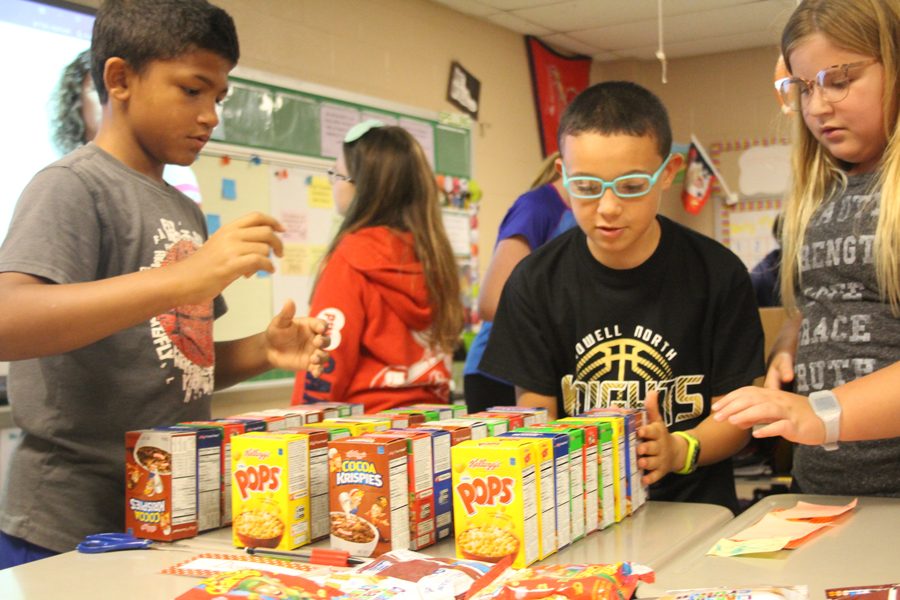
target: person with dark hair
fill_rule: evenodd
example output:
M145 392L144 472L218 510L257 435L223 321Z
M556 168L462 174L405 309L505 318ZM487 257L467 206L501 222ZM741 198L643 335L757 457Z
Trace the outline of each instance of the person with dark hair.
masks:
M448 403L450 399L450 362L464 322L456 264L441 216L436 180L421 146L405 129L369 119L350 128L334 167L330 172L335 203L344 220L323 258L310 301L310 312L326 322L331 340L330 358L322 373L298 373L292 400L294 404L320 400L364 403L367 413L414 403Z
M468 411L472 413L482 411L492 406L516 404L515 390L512 384L483 373L478 367L489 338L501 292L514 267L533 251L551 239L575 226L566 192L555 165L560 153L554 152L544 160L535 179L527 192L519 196L507 212L499 228L493 255L480 288L478 298L479 316L483 319L479 330L468 350L464 370L464 393Z
M102 108L91 74L91 55L89 49L78 54L63 70L59 81L51 98L51 138L58 153L64 155L93 140L98 131L102 117ZM198 181L190 166L173 164L165 164L162 179L190 198L198 204L203 204Z
M123 530L125 479L123 440L126 431L209 418L212 392L274 367L317 372L327 357L323 321L294 317L295 305L289 301L264 332L240 340L213 342L213 320L226 311L221 291L239 277L274 268L269 255L282 253L281 225L268 215L251 214L223 227L207 240L205 217L194 203L161 180L165 163L192 164L217 123L216 104L227 94L228 76L239 56L235 28L228 14L203 0L106 0L97 12L92 41L93 70L104 113L95 141L78 148L36 174L21 195L0 255L0 360L9 361L9 393L15 422L25 433L11 461L0 517L0 569L73 549L87 534Z
M646 408L649 422L639 430L638 461L652 499L714 503L738 511L731 459L749 440L747 432L709 417L712 401L763 374L763 333L748 273L739 259L725 247L658 214L663 194L681 167L682 157L671 153L672 135L666 111L658 97L635 83L610 81L589 87L566 108L559 127L560 160L556 161L578 225L534 252L517 265L503 290L481 370L515 384L518 405L547 408L550 416L577 415L595 407Z
M755 265L750 272L751 280L759 307L770 307L781 306L779 290L778 292L781 260L780 235L781 223L783 218L781 213L773 220L772 235L778 244L778 247L772 250Z

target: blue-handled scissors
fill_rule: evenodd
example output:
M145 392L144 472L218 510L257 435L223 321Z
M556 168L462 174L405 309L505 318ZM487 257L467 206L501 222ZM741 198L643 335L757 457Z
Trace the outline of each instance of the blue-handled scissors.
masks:
M153 541L148 539L141 539L129 534L123 533L101 533L86 536L83 541L76 546L77 551L84 553L101 553L121 550L140 549L152 547Z

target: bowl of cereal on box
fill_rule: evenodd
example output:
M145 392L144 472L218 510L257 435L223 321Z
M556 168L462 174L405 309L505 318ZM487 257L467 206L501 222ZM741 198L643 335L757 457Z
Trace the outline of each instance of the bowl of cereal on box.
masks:
M519 549L519 539L511 529L498 524L483 524L472 526L458 533L456 539L456 546L465 559L496 563L508 556L515 556Z
M244 510L234 517L232 525L237 539L246 547L274 548L278 546L283 536L285 527L279 516L276 505L272 502L262 502L255 505L247 505Z
M344 550L355 556L372 556L378 543L379 533L376 526L358 515L346 512L331 512L331 547L337 549Z

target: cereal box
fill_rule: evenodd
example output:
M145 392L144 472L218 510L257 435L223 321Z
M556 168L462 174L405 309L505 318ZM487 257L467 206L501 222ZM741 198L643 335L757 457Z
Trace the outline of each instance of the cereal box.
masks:
M525 421L524 426L529 426L546 424L549 420L548 415L548 410L543 407L507 406L496 406L488 408L486 412L511 412L521 414L525 417Z
M317 423L324 419L323 411L304 407L294 407L290 408L274 408L266 409L260 412L265 415L273 415L285 417L285 429L302 427L308 424Z
M555 459L557 452L568 454L568 439L566 435L547 434L536 432L531 432L519 430L501 435L501 437L516 437L532 439L538 445L540 462L537 466L540 483L540 514L541 532L539 557L543 560L558 550L557 525L557 492L556 463Z
M507 431L511 431L525 426L525 416L521 414L513 412L496 412L482 411L480 412L472 413L468 415L468 418L491 419L499 419L507 421ZM496 432L491 435L495 436L505 432Z
M422 403L418 403L407 407L411 408L438 409L441 413L441 419L448 418L456 418L464 416L467 414L467 409L465 404L446 404ZM449 415L445 414L447 410L451 411Z
M425 427L419 426L411 429L415 431L428 431L431 435L432 447L435 509L435 519L436 537L438 541L449 537L452 533L452 499L451 490L452 486L451 463L451 446L460 441L464 441L470 438L470 432L458 427L451 431L438 427ZM441 421L434 422L435 426Z
M126 464L125 531L137 537L163 541L169 541L196 536L198 532L197 513L197 436L194 430L141 430L127 432L125 436Z
M618 417L623 420L624 458L626 481L626 509L627 515L631 515L639 507L642 471L637 467L636 449L637 445L637 411L633 410L614 407L603 408L593 409L585 415L590 416L598 416L603 417L607 416Z
M310 542L309 453L309 439L307 435L284 433L249 433L233 438L232 456L233 542L236 547L258 547L291 550Z
M463 427L469 431L469 439L476 440L488 437L488 428L485 422L475 419L470 419L464 417L456 419L447 419L433 425L443 428L450 426ZM426 425L431 427L431 424Z
M318 423L310 424L306 425L305 428L322 430L327 432L329 435L329 440L336 440L351 437L355 434L346 426L330 423L326 418L326 420Z
M330 538L331 547L344 550L355 556L376 556L395 549L408 549L410 544L407 442L403 439L378 439L371 436L329 441L329 468Z
M434 544L436 539L435 526L435 505L433 459L431 432L416 429L392 430L368 435L364 437L374 437L378 439L404 439L407 444L409 497L410 532L411 538L410 549L418 550Z
M200 428L213 428L221 433L221 490L221 498L220 503L221 519L220 526L225 526L232 523L231 464L231 438L244 432L244 423L231 423L219 421L193 421L180 423L178 425Z
M307 403L315 409L336 408L339 412L339 417L360 416L364 414L364 405L360 403L339 402L321 401L316 401Z
M201 532L221 527L222 523L221 493L222 489L222 430L207 428L198 428L188 425L160 428L172 430L183 429L195 431L197 436L197 482L198 530Z
M440 413L435 410L423 408L417 408L403 407L399 408L388 409L380 412L407 414L410 415L419 415L423 422L440 421Z
M214 419L218 421L230 423L241 423L244 429L242 433L261 432L267 431L267 422L258 419L244 418L240 418L236 419Z
M228 417L228 419L243 420L257 420L265 423L265 431L274 432L283 430L287 425L285 416L268 414L261 412L247 412Z
M523 568L538 560L540 549L539 480L536 470L537 448L533 441L522 439L488 438L461 443L452 448L455 546L457 556L465 559L497 562L512 555L514 568Z
M482 424L486 427L486 432L488 437L494 437L506 432L509 431L509 420L504 418L480 417L470 415L456 419L452 421L476 421ZM476 438L473 432L473 439L477 439Z
M585 530L587 534L599 529L601 504L599 492L600 472L598 437L599 427L595 424L576 424L566 423L565 425L555 424L549 424L542 427L561 428L569 427L584 430L584 441L582 450L583 460L583 476L582 474L585 513Z
M284 433L294 433L309 436L309 472L310 494L310 528L312 542L329 536L328 453L329 431L310 427L286 429Z
M571 422L575 424L582 423L595 423L607 422L610 427L610 440L612 451L612 471L611 475L613 496L613 512L615 522L619 522L628 515L627 508L627 501L628 475L626 469L626 441L624 431L624 419L620 416L588 417L567 417L557 421L563 424Z
M569 436L569 478L571 494L571 540L576 541L582 539L586 533L587 525L585 502L584 452L585 440L585 434L583 430L571 427L557 428L550 424L547 430L563 432Z

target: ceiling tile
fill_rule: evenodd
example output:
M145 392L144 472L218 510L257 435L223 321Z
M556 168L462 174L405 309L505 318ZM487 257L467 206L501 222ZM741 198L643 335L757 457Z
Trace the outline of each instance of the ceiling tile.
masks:
M542 36L552 34L553 31L535 23L520 18L511 13L500 12L484 17L486 20L511 30L524 34Z
M553 34L551 35L541 36L541 40L560 50L594 57L593 56L604 51L604 48L583 43L565 34ZM609 60L614 60L619 57L614 57Z
M476 0L431 0L436 3L441 4L458 12L478 17L483 17L487 15L496 13L497 10Z

